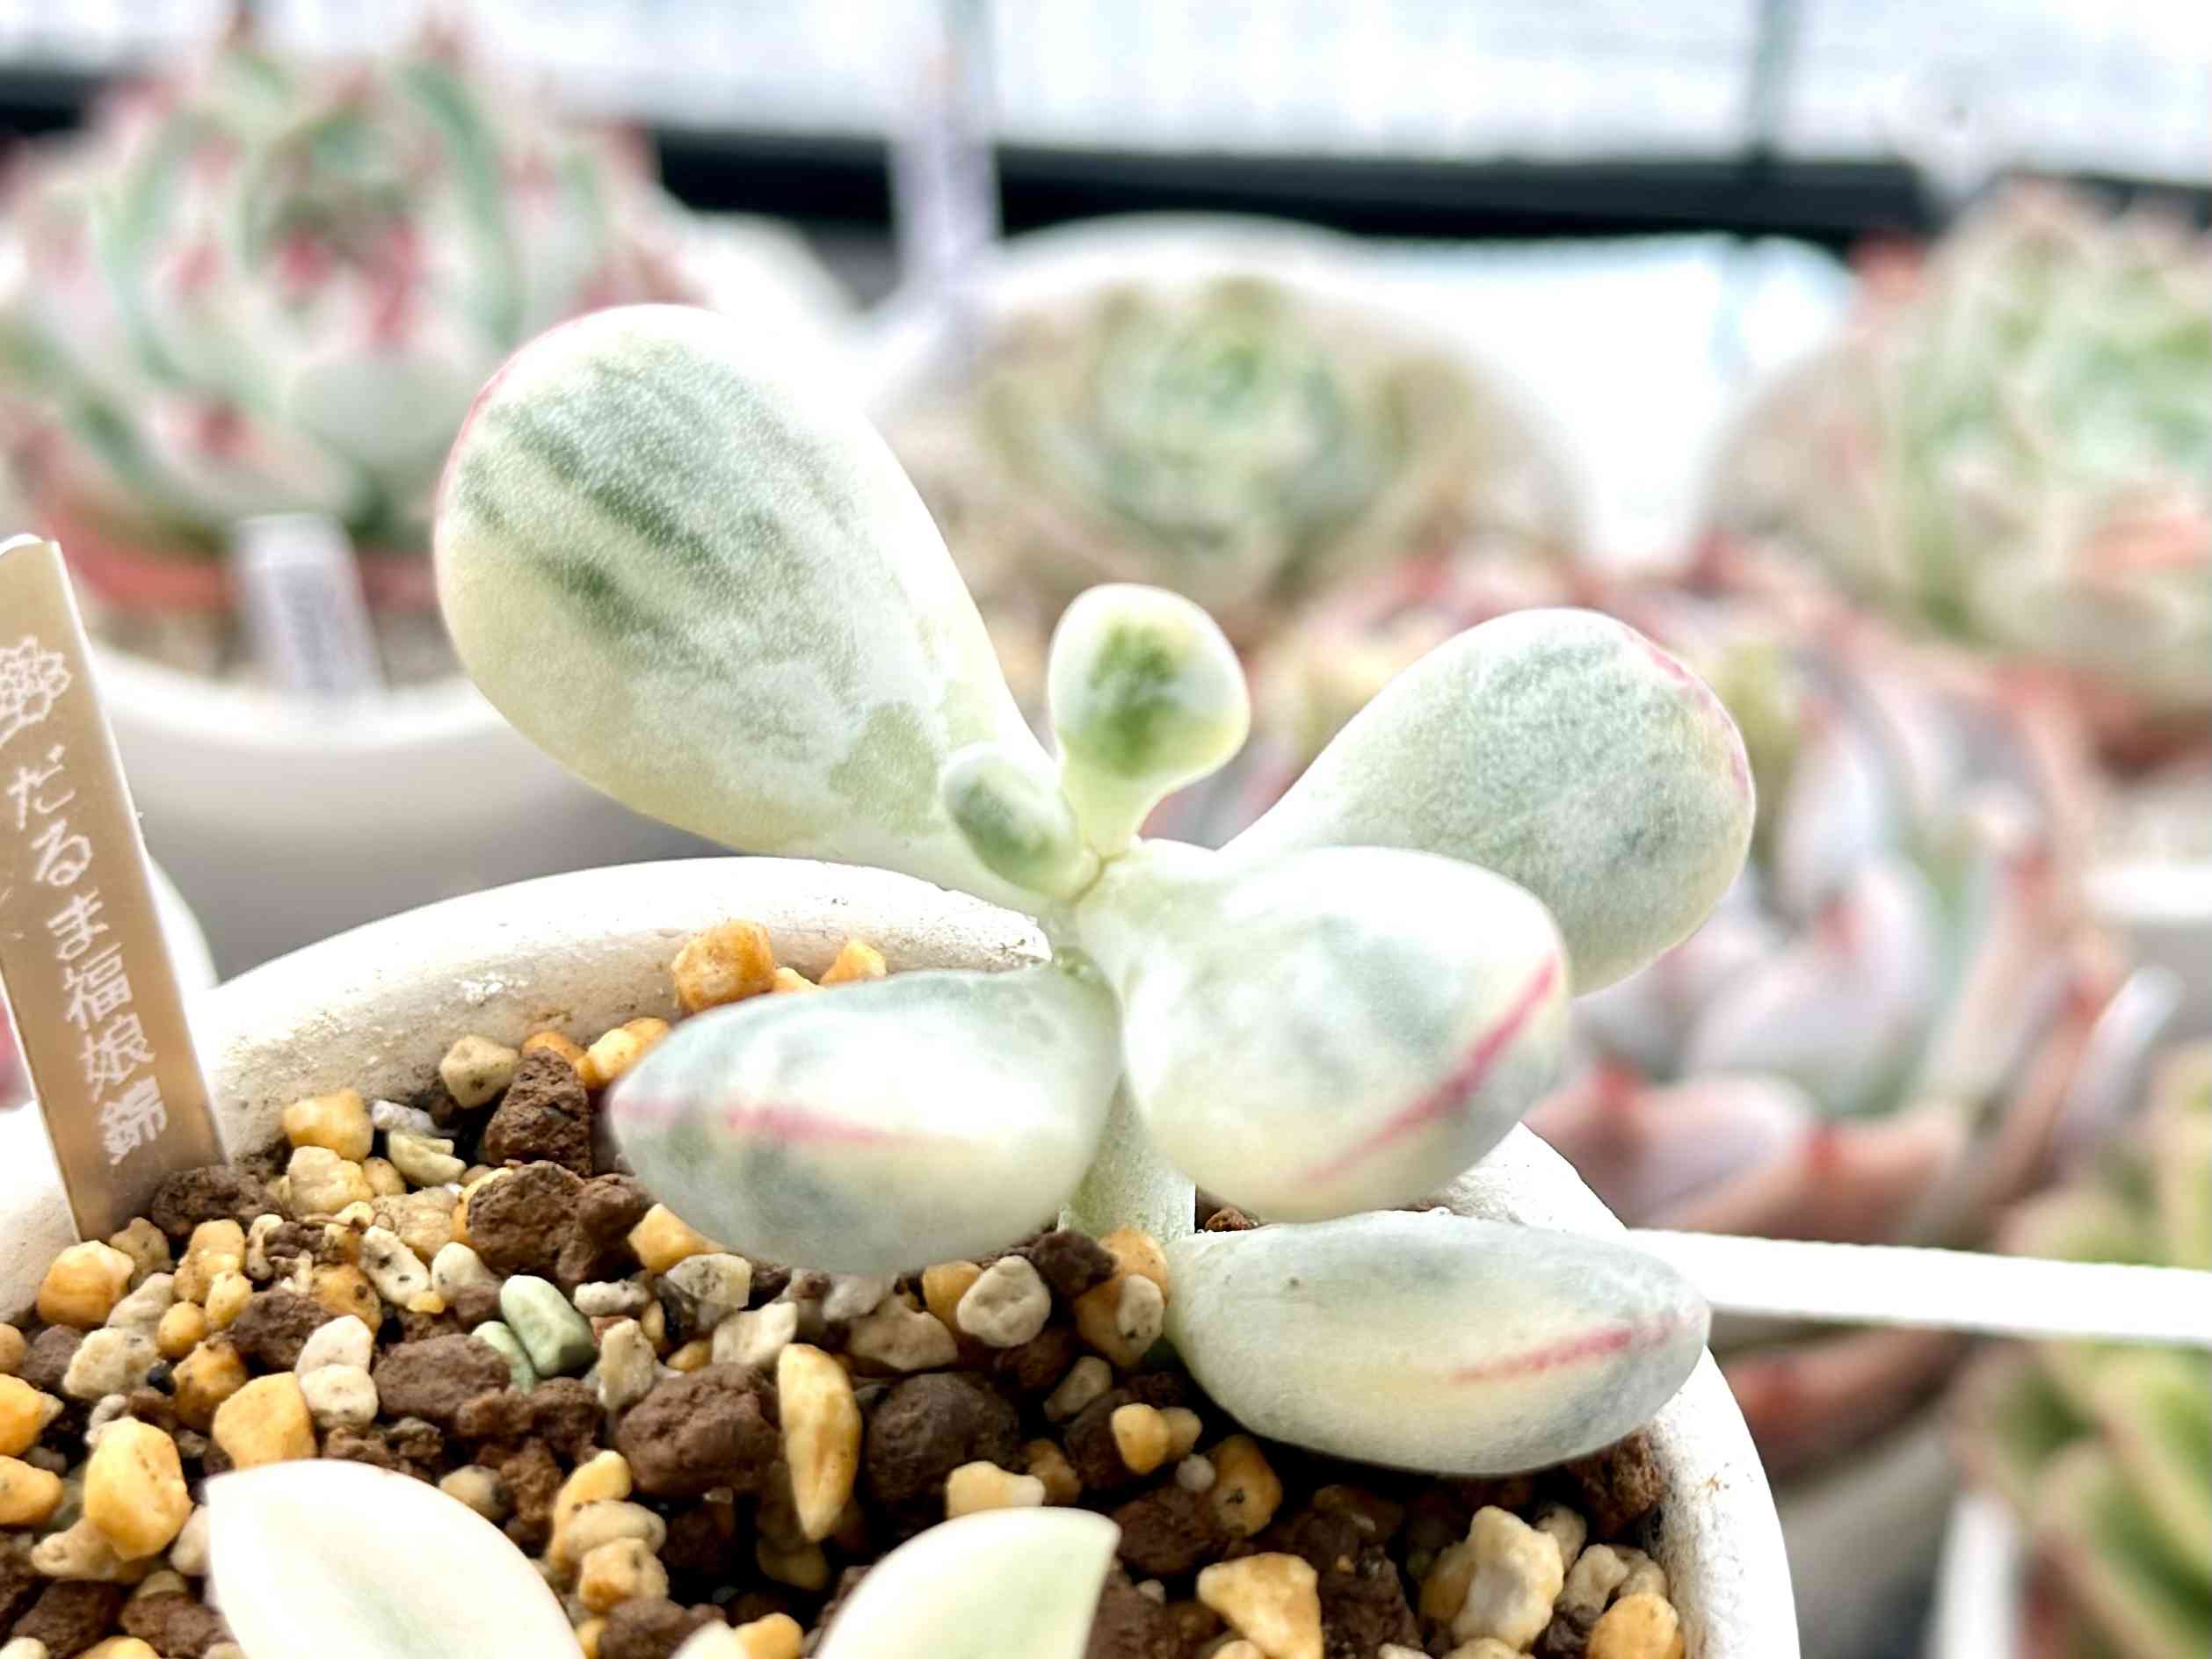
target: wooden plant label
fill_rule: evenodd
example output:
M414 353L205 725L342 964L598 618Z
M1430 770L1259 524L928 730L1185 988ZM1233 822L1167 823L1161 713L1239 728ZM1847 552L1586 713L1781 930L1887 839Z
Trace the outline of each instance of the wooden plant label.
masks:
M58 548L33 536L0 544L0 981L81 1236L103 1239L143 1212L156 1186L170 1173L221 1160L221 1149L156 908L139 825L93 681L84 634Z

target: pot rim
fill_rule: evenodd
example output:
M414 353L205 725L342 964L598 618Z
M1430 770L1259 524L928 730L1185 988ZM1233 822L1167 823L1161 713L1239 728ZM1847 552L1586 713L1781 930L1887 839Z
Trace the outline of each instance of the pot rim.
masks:
M231 1148L273 1141L280 1107L301 1095L344 1086L392 1094L428 1081L451 1040L470 1031L512 1041L549 1023L590 1036L638 1014L675 1012L666 968L685 938L718 921L744 916L767 925L781 960L818 973L848 936L867 938L897 967L950 966L1004 969L1042 959L1047 946L1030 918L888 872L800 860L739 857L615 866L526 881L437 903L359 927L265 965L193 999L193 1022ZM1709 1354L1650 1428L1663 1483L1657 1548L1690 1630L1689 1659L1795 1659L1798 1639L1779 1520L1749 1433ZM1556 1154L1519 1128L1481 1164L1454 1183L1444 1201L1459 1212L1594 1234L1621 1227ZM47 1260L72 1238L47 1159L24 1159L0 1172L0 1287L11 1308L26 1303Z

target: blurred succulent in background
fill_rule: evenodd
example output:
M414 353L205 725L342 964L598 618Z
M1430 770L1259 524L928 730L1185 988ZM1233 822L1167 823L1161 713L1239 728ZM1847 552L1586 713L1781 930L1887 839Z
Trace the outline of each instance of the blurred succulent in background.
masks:
M2065 703L1948 647L1908 640L1803 585L1712 595L1657 577L1615 581L1588 567L1442 559L1403 563L1353 591L1322 599L1258 666L1255 728L1273 735L1272 752L1194 816L1206 839L1263 809L1402 665L1473 622L1528 605L1580 601L1616 613L1677 653L1714 686L1742 730L1759 802L1751 858L1743 877L1701 931L1636 975L1582 1000L1578 1028L1586 1062L1527 1119L1632 1225L1869 1242L1969 1242L2043 1170L2052 1126L2116 974L2078 892L2094 788L2078 728ZM1926 1396L1964 1350L1955 1337L1910 1330L1809 1333L1722 1322L1715 1340L1763 1450L1778 1475L1874 1433Z
M1297 601L1366 569L1440 546L1498 545L1558 550L1572 544L1572 507L1563 475L1500 390L1461 357L1381 311L1264 275L1222 273L1179 282L1135 275L996 318L968 376L918 399L885 422L888 434L939 521L979 602L1024 708L1040 708L1045 644L1053 622L1078 591L1100 581L1133 580L1168 588L1208 607L1242 651L1264 642Z
M1712 509L1717 527L1741 549L1808 557L1848 590L1983 649L2032 660L2071 684L2117 758L2134 760L2179 736L2201 743L2212 701L2212 238L2144 211L2110 218L2083 199L2045 187L2018 187L1970 214L1909 282L1884 285L1851 337L1781 381L1753 408L1723 458Z
M2201 1352L2052 1344L1994 1349L1976 1360L1957 1395L1959 1439L1970 1472L2011 1503L2034 1539L2051 1597L2042 1613L2054 1627L2037 1651L2139 1659L2195 1659L2212 1648L2212 1360ZM2198 1043L2167 1054L2141 1117L2079 1177L2019 1207L1999 1234L2007 1251L2045 1257L2212 1268L2212 1045Z
M354 537L372 604L417 614L417 632L436 640L426 552L430 499L443 458L479 385L519 343L571 314L626 300L706 298L685 270L693 229L654 185L643 152L614 134L569 125L484 79L452 40L435 33L376 62L320 66L277 54L240 26L210 56L178 77L117 90L83 134L31 157L12 187L8 282L0 304L0 410L33 518L68 551L110 637L213 669L234 648L221 558L233 519L282 511L330 514ZM417 640L393 671L450 671L450 655Z

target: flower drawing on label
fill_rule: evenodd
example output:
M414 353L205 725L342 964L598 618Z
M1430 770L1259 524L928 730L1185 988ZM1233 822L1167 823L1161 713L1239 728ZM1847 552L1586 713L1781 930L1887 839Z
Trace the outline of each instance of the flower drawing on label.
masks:
M96 1032L89 1033L79 1054L83 1075L88 1088L98 1092L127 1082L141 1066L152 1066L155 1058L137 1013L122 1013L109 1020Z
M0 747L4 747L17 735L47 719L56 699L73 683L71 675L62 654L43 648L36 636L26 634L13 647L0 647Z
M14 825L18 834L27 830L33 810L43 819L76 798L74 789L50 791L45 786L62 772L65 747L57 743L47 750L45 765L23 764L16 767L6 793L14 808Z
M63 964L73 963L86 953L97 938L110 932L107 924L98 919L103 907L98 887L73 895L59 910L47 919L46 926L55 945L54 958Z
M132 1151L157 1139L166 1127L168 1114L156 1078L145 1076L115 1097L103 1102L98 1112L102 1144L111 1164L119 1163Z

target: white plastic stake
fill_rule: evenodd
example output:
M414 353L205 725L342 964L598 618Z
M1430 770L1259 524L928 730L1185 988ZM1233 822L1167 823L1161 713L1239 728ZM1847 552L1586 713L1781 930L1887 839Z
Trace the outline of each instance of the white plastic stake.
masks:
M1831 1323L1928 1328L2014 1337L2075 1339L2212 1349L2212 1273L2177 1268L2055 1261L1916 1247L1862 1245L1631 1229L1625 1242L1672 1264L1692 1281L1716 1311Z
M357 564L347 533L337 521L318 513L286 513L244 518L232 528L232 569L255 660L277 689L292 693L333 698L358 697L381 688L382 674Z

